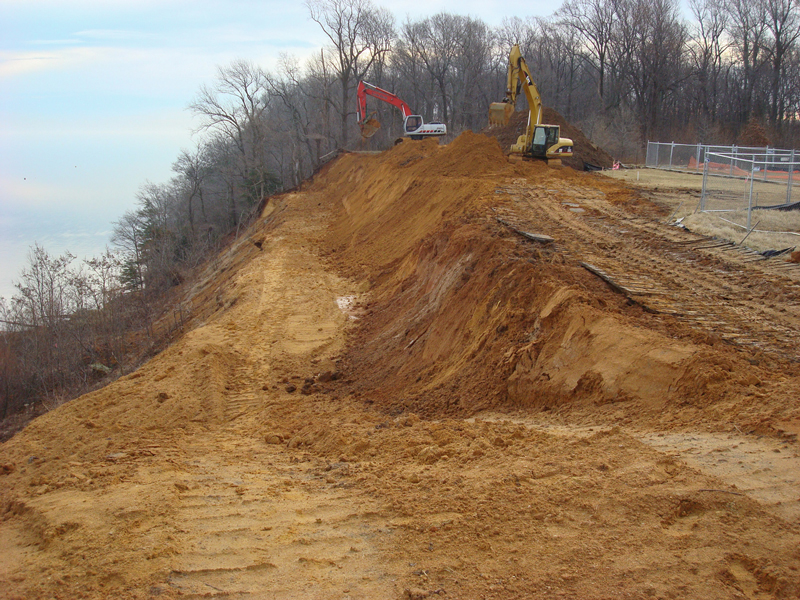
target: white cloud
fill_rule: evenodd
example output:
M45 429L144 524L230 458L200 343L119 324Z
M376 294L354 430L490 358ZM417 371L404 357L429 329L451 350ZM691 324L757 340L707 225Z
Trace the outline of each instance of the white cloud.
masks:
M98 40L115 42L124 41L142 41L154 38L152 34L134 30L108 29L90 29L76 32L75 37L93 40Z
M35 141L43 144L45 139L50 138L59 143L65 143L71 138L75 138L76 142L96 139L105 140L125 137L133 139L152 138L154 143L161 142L178 143L189 135L192 125L190 112L177 107L171 109L133 111L126 113L81 116L75 115L65 119L56 115L40 116L35 118L23 118L2 128L0 132L0 148L10 151L17 142L28 143Z
M104 52L103 48L71 47L48 51L28 52L0 52L0 78L12 77L34 72L70 68L102 59Z
M30 46L64 46L77 45L81 44L81 40L73 38L67 38L63 39L41 39L31 40L29 43Z
M169 6L193 5L192 0L70 0L69 9L73 11L82 10L97 10L150 9ZM4 9L13 8L17 10L21 9L29 10L63 9L65 0L3 0Z
M32 177L22 176L13 177L6 175L0 174L0 210L7 203L11 206L15 206L21 203L30 207L50 205L48 198L57 198L63 194L63 188L59 185L50 184L36 180Z

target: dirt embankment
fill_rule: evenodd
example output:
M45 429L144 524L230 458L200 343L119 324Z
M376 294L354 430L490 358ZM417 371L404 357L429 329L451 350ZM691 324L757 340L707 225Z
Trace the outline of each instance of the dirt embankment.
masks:
M259 221L185 288L193 318L182 338L131 376L52 411L1 447L0 598L618 598L793 598L800 594L799 503L779 489L762 463L745 478L730 469L722 480L681 460L680 448L707 449L711 458L735 455L744 471L750 454L766 447L751 432L769 433L772 461L782 460L781 481L795 478L796 442L774 435L798 422L798 383L789 354L798 330L797 289L787 275L702 245L704 239L658 225L659 210L619 183L537 162L509 164L496 139L465 133L447 146L407 141L380 155L343 155L300 191L272 200ZM783 294L773 306L752 295L762 291L755 283ZM550 243L534 242L519 232L549 234ZM583 266L605 274L615 288Z
M586 406L613 413L625 402L627 413L659 414L674 422L695 419L679 407L740 404L758 388L769 387L770 376L753 365L743 349L708 342L708 336L671 318L653 318L623 295L610 294L604 282L580 266L580 259L599 259L588 253L570 258L563 248L527 242L496 219L508 206L508 189L496 185L502 179L548 191L537 202L536 211L554 210L584 222L584 208L572 213L573 203L558 199L565 192L570 200L596 194L602 181L564 169L551 169L539 162L510 166L494 140L467 133L445 148L429 144L406 144L384 157L346 157L321 176L316 185L340 189L345 210L334 223L327 238L331 254L343 270L353 264L371 277L373 294L365 309L369 318L353 335L358 339L348 356L350 369L359 373L358 391L370 394L370 400L430 414L472 415L475 411L505 407L565 409ZM592 232L577 232L576 242L598 240ZM609 186L605 198L620 194ZM763 407L765 414L783 409Z

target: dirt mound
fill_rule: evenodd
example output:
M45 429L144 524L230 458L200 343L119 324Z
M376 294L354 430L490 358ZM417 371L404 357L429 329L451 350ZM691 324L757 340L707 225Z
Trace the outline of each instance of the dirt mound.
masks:
M496 177L510 176L516 171L503 154L496 140L467 131L447 146L439 146L435 140L420 142L406 141L378 156L346 155L317 178L314 189L336 189L335 199L343 209L332 225L329 243L335 250L346 252L349 260L341 266L346 268L363 263L387 265L403 258L439 227L444 220L457 219L492 202Z
M493 218L493 208L504 202L496 183L506 178L550 191L536 202L554 206L553 197L566 188L579 197L596 189L595 177L547 167L542 161L509 165L492 138L467 133L448 146L404 144L378 157L351 156L330 168L314 185L321 190L335 189L344 209L329 230L327 241L340 268L357 270L371 277L373 295L347 358L349 369L358 374L356 391L391 409L411 409L427 415L464 414L503 407L547 408L624 403L650 413L685 404L711 404L738 394L741 383L736 377L722 381L715 374L747 370L745 362L724 349L703 353L688 332L685 340L675 340L629 319L624 300L604 291L602 283L576 264L562 264L557 254L534 252ZM604 194L610 199L620 192L611 186Z
M582 264L641 269L664 256L648 273L662 274L698 241L654 221L659 212L626 187L595 174L548 167L542 162L509 163L496 139L468 132L449 144L403 142L381 155L345 154L323 168L313 183L269 202L259 221L185 286L185 305L192 315L181 338L132 375L51 411L0 447L0 598L372 598L689 597L693 598L798 597L798 531L784 520L800 516L788 440L773 439L768 447L751 435L742 450L738 431L765 431L778 417L795 427L800 384L762 334L760 352L723 342L719 333L683 321L651 298L668 298L669 289L639 297L590 273ZM689 294L715 305L714 277L731 305L735 286L748 301L758 290L719 259L691 253L663 288L689 280ZM706 448L717 464L731 455L732 479L719 480L681 462L673 450L677 443ZM758 305L735 309L757 338ZM553 242L534 242L523 233L548 233ZM643 431L659 441L661 451L645 445ZM663 252L646 245L652 238L663 239ZM796 306L791 290L780 304ZM769 470L781 460L781 478Z
M606 152L597 146L586 137L581 130L566 121L563 116L553 109L545 108L543 112L543 122L548 124L559 125L562 137L573 139L573 157L563 160L564 164L578 170L584 170L586 163L603 168L611 168L614 159ZM492 126L486 128L481 132L498 140L504 152L508 152L511 145L516 143L519 136L523 134L527 126L528 116L528 111L518 111L513 113L508 124L502 127Z
M753 117L740 132L736 143L741 146L764 148L770 145L771 143L766 130L762 123L761 123Z
M546 123L559 125L561 129L561 135L572 139L574 144L574 151L572 159L565 162L577 170L583 170L585 163L609 169L613 163L613 158L604 150L587 138L581 130L569 122L558 112L550 108L543 108L543 119Z

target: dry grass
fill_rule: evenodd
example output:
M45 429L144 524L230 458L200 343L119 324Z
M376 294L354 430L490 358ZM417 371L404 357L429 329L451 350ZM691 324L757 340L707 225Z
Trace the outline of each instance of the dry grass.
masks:
M776 250L794 247L800 245L800 214L796 211L783 212L779 211L758 210L753 212L751 226L755 229L747 236L747 211L737 211L732 213L702 212L687 215L681 223L690 230L708 236L740 243L747 237L744 245L757 251Z
M718 177L709 177L706 201L706 212L698 211L702 187L702 174L697 174L651 169L627 169L616 171L604 171L603 174L648 191L654 200L670 210L673 221L677 219L690 230L707 236L741 243L747 234L747 207L750 183L741 179ZM758 251L777 250L800 246L800 211L761 210L752 211L751 226L755 229L746 239L746 246ZM784 204L786 200L786 184L768 183L755 180L753 190L753 207ZM800 189L794 189L792 201L800 201Z
M700 191L702 187L702 173L696 174L645 168L639 169L621 169L616 171L610 170L602 171L603 175L629 183L636 186L657 190L662 189L683 189Z

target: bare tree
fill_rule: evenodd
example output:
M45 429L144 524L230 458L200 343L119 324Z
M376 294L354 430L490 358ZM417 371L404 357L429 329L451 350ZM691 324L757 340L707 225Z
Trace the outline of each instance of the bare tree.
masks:
M66 296L66 292L68 285L68 267L75 257L68 252L59 257L53 257L41 246L34 244L29 253L29 267L22 270L20 280L15 286L20 293L26 306L26 312L32 326L57 327L67 313L68 303Z
M145 219L138 211L126 211L120 219L113 223L111 242L121 250L123 258L122 277L123 283L132 289L139 289L143 287L144 281L144 265Z
M690 47L690 53L697 78L698 102L701 113L701 117L704 122L713 122L717 120L719 105L720 79L727 51L730 45L725 36L728 18L722 0L690 0L689 4L696 21ZM706 123L702 123L704 130Z
M338 112L334 96L336 84L336 77L329 64L328 60L325 56L325 50L321 49L318 55L314 55L308 62L303 77L306 92L312 100L314 113L317 117L317 133L321 136L320 148L324 142L325 150L332 150L335 145L335 137L333 133L334 128L332 124Z
M800 35L800 9L795 0L766 0L766 25L771 35L771 42L769 46L769 54L771 66L771 96L770 119L771 123L780 128L785 116L786 100L781 88L782 79L786 72L787 63Z
M268 84L266 75L262 69L247 61L239 60L227 68L219 68L217 82L213 87L202 86L197 99L188 106L201 120L200 130L210 130L229 141L238 150L238 164L240 180L232 195L241 195L250 203L260 200L274 187L274 179L267 169L266 146L268 135L264 117L269 105ZM234 226L238 223L238 211L234 209L231 214L235 221Z
M370 0L307 0L305 4L312 20L318 24L332 43L334 70L339 81L341 96L339 111L341 121L340 144L346 147L348 138L348 116L353 112L347 107L353 105L352 94L356 83L365 77L375 62L383 59L383 55L390 51L395 36L394 29L394 18L388 10L376 7Z
M68 317L73 308L70 304L70 265L75 257L68 252L58 257L52 256L42 247L35 243L29 254L29 266L22 270L19 281L15 285L19 293L12 298L15 321L30 327L29 335L24 337L24 345L17 354L23 361L23 369L31 375L35 389L51 398L59 388L66 383L73 372L70 367L74 354L69 344Z
M597 73L598 92L601 99L605 99L605 88L606 68L611 44L613 43L617 16L618 0L569 0L562 5L558 13L570 27L577 31L585 43L588 51L585 55Z
M618 52L620 75L628 85L640 124L643 139L647 139L665 128L666 123L675 123L679 117L676 100L679 96L680 86L688 77L686 66L687 31L679 16L676 0L619 0Z
M505 54L506 64L508 50L515 44L519 44L524 54L529 54L529 51L533 45L533 41L535 25L535 18L529 18L525 20L519 17L505 17L495 32L496 41L502 53Z
M411 50L413 54L421 63L437 87L439 98L439 114L426 116L442 118L446 123L449 119L450 97L453 83L451 79L455 62L462 50L461 42L464 36L464 28L467 18L447 13L439 13L434 16L415 23L407 21L402 28L403 41Z
M533 65L545 103L561 112L568 120L572 119L575 93L579 86L578 81L581 69L585 63L581 51L583 45L576 30L560 20L540 18L533 19L534 33L531 43L534 50L529 66ZM597 98L594 94L586 98L595 106Z
M195 227L194 202L196 198L199 202L202 220L208 222L204 194L206 180L212 174L205 146L198 143L194 151L181 150L177 160L172 164L172 169L186 185L188 216L192 235L196 236Z
M293 186L299 185L304 177L312 171L306 168L306 162L317 164L319 160L321 143L326 138L319 131L323 129L323 125L315 109L318 105L313 96L306 91L307 86L302 77L297 61L287 56L282 56L279 62L280 76L267 76L272 96L281 101L282 106L271 113L276 126L271 128L274 134L279 131L288 143L290 160L288 174ZM277 148L284 149L285 144L278 144ZM286 169L282 161L282 175Z
M461 22L461 36L459 52L454 62L453 102L451 119L457 129L480 129L486 125L487 106L495 99L495 89L487 79L486 75L491 72L495 54L495 43L494 32L483 20L466 17Z
M409 19L401 25L400 36L395 45L391 54L391 68L390 72L393 80L392 88L408 102L413 107L421 107L426 100L429 93L435 93L432 82L420 55L421 44L417 38L420 34L420 28L417 23ZM373 82L384 87L386 87L377 82Z
M738 121L742 124L746 123L756 110L755 97L761 70L768 58L764 52L767 30L767 21L765 0L728 0L726 7L728 14L728 31L731 35L732 45L736 52L741 69L741 92L738 96L739 104L739 110Z

